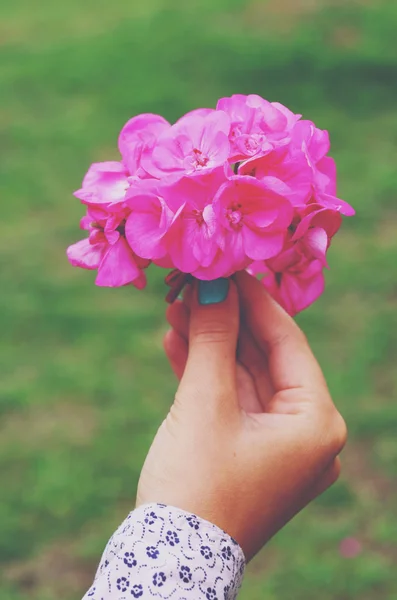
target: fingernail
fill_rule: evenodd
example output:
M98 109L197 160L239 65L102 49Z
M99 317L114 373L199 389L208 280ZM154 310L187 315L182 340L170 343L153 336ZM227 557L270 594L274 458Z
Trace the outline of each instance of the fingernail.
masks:
M225 278L219 278L219 279L208 281L199 280L198 289L198 300L201 305L208 305L220 303L224 301L227 297L229 289L229 279Z

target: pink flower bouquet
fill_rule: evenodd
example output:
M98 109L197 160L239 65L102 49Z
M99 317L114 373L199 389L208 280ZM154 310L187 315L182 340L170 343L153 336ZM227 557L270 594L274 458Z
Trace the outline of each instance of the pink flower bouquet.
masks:
M185 115L172 125L159 115L149 114L138 115L127 122L119 136L120 160L92 164L75 196L86 206L86 214L81 221L81 228L88 231L88 237L70 246L66 255L73 266L97 270L96 285L115 287L132 284L140 290L146 286L145 271L151 263L172 270L165 280L172 287L168 299L173 301L189 277L207 280L231 276L243 268L256 275L263 275L263 285L292 316L313 303L323 292L327 250L342 221L341 215L354 215L354 208L336 196L336 168L334 160L328 156L330 145L328 133L278 103L271 103L256 95L236 95L219 100L216 109L197 109Z

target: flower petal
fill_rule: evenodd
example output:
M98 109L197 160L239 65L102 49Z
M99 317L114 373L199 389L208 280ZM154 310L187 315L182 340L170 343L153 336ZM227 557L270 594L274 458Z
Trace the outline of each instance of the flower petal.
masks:
M122 163L116 162L105 162L101 163L95 163L91 165L83 181L83 187L73 194L84 203L90 205L110 205L122 202L129 185L127 177L128 173Z
M166 228L160 226L161 212L149 211L147 212L132 212L126 221L125 232L126 237L130 246L134 252L143 258L151 259L152 260L161 258L167 254L167 248L163 242L163 238L167 230Z
M337 187L336 183L337 179L336 164L333 158L327 156L322 159L318 162L316 166L315 181L316 187L321 191L336 197L337 191Z
M67 252L67 257L70 263L75 266L91 270L97 269L102 260L107 248L107 244L103 243L91 245L88 238L86 238L68 247Z
M278 232L274 232L265 233L254 230L248 227L242 227L242 233L245 253L251 260L263 260L271 258L277 255L283 248L285 237L285 233Z
M133 253L124 237L121 237L115 245L110 246L99 267L96 282L97 286L112 287L118 287L133 283L137 285L141 290L145 285L145 275L138 267L135 261Z
M142 155L149 154L159 136L171 126L162 116L154 114L147 113L136 116L129 120L123 128L120 134L118 143L120 152L123 158L123 161L128 168L130 174L135 176L141 164Z
M317 300L324 291L325 281L323 273L320 268L316 268L315 273L310 277L297 276L293 274L287 273L283 274L280 292L283 298L288 311L292 316L305 309ZM313 261L316 263L319 261Z
M353 207L343 200L331 195L322 193L316 195L316 202L320 204L324 207L333 209L337 211L346 216L355 216L355 211Z
M326 253L328 246L328 238L327 234L325 230L319 227L314 227L309 229L304 238L305 247L309 250L313 257L321 261L324 266L326 265Z

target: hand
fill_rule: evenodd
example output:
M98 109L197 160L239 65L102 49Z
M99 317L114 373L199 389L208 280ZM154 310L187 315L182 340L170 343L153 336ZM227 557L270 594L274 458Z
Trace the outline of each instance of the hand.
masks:
M198 302L197 281L188 292L184 301L169 306L168 318L172 328L165 338L166 353L176 374L181 379L174 403L159 430L146 459L139 482L137 503L159 502L175 506L195 514L217 525L239 542L248 560L293 516L336 481L340 468L338 456L346 441L346 427L331 399L321 371L300 328L267 293L260 282L242 271L231 281L227 298L219 304L202 305Z

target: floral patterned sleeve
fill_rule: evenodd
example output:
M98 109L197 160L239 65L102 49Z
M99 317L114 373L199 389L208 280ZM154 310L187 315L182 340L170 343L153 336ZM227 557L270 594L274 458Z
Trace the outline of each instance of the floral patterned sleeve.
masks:
M93 584L82 600L132 600L136 598L146 599L197 600L235 600L241 585L245 567L245 559L241 548L231 537L214 525L194 515L173 507L160 504L148 504L138 508L131 513L109 540L104 552Z

